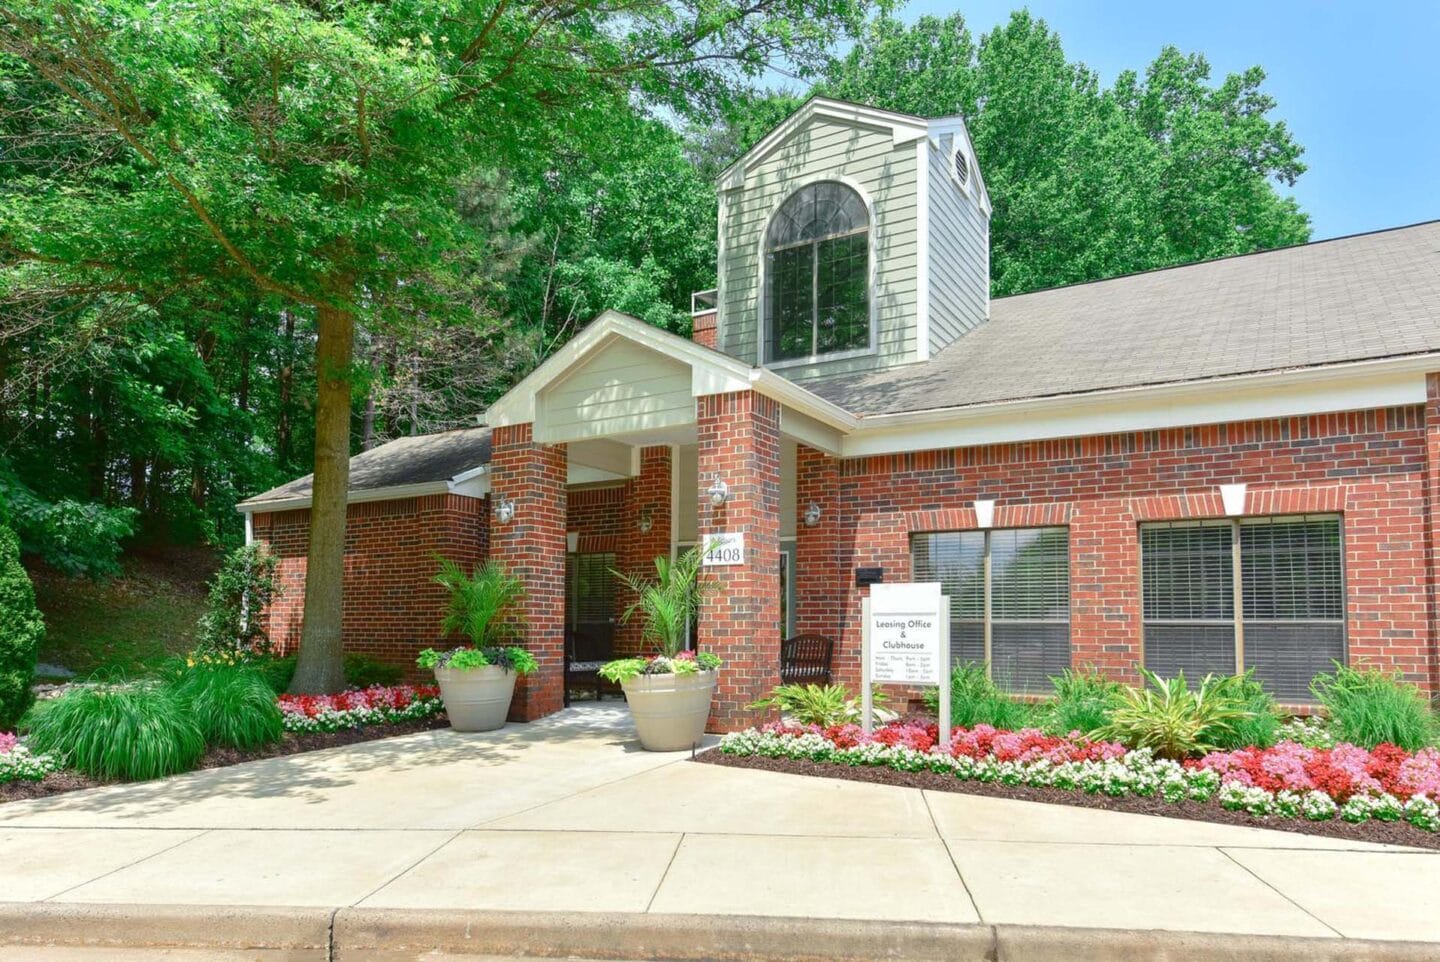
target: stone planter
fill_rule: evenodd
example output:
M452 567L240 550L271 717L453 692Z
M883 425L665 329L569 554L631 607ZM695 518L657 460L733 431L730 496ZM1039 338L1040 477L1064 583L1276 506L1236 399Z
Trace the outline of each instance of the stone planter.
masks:
M517 677L516 673L495 665L466 670L437 667L434 672L452 729L462 732L474 732L495 730L504 726L512 698Z
M689 750L698 744L703 737L719 672L712 670L686 674L638 675L625 681L622 685L642 747L650 751L672 751Z

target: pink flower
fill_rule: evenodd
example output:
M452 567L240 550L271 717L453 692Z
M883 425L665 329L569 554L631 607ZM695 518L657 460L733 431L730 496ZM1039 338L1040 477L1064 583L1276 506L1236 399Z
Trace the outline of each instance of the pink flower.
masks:
M0 732L0 754L4 754L9 752L17 746L18 742L18 738L14 733Z

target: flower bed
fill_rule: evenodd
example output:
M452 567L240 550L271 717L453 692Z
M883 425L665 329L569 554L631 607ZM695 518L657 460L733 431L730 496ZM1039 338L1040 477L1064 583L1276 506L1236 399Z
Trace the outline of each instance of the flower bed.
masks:
M286 730L300 733L331 732L371 725L426 719L440 714L443 710L438 687L399 685L387 687L378 686L331 695L280 695L279 702Z
M1392 746L1381 746L1373 752L1344 744L1321 750L1286 741L1270 749L1213 754L1184 764L1155 757L1149 750L1129 751L1121 744L1051 736L1036 729L1001 731L985 726L955 730L949 753L938 748L938 726L908 722L885 725L869 735L853 724L826 729L773 724L723 736L719 751L730 756L789 759L849 766L880 766L903 772L930 772L978 782L1082 792L1117 797L1161 798L1168 802L1215 802L1229 811L1244 811L1252 816L1323 821L1338 818L1357 824L1370 820L1407 822L1427 832L1440 832L1440 807L1436 801L1440 754L1430 749L1412 755Z
M53 755L32 753L28 748L19 744L15 734L0 732L0 784L17 781L39 781L60 768L58 761Z

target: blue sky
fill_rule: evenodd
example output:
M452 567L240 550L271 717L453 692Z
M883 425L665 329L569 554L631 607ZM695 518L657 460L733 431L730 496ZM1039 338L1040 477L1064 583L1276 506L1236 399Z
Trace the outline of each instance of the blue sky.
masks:
M1214 78L1259 63L1268 73L1266 89L1279 102L1275 115L1285 120L1303 146L1308 169L1292 191L1313 221L1313 237L1320 239L1440 218L1440 0L1326 2L1322 0L1210 0L1204 3L1119 0L1037 0L1028 4L995 0L912 0L899 14L908 21L925 14L962 13L976 38L1007 19L1011 10L1026 6L1060 34L1068 59L1085 61L1108 85L1123 68L1142 71L1166 43L1208 56Z

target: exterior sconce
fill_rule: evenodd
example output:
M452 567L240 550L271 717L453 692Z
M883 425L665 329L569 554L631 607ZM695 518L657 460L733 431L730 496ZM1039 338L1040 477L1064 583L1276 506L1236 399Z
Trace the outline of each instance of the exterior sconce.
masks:
M638 522L638 530L643 534L647 534L652 530L653 524L653 519L651 510L647 508L640 516Z
M514 501L507 498L501 497L495 506L495 516L499 523L504 524L508 524L514 518L516 511L516 506Z
M723 479L717 478L707 490L707 494L712 505L717 507L724 504L729 499L729 487Z
M822 515L822 510L818 503L812 503L806 509L803 518L804 522L807 527L813 527L819 523Z

